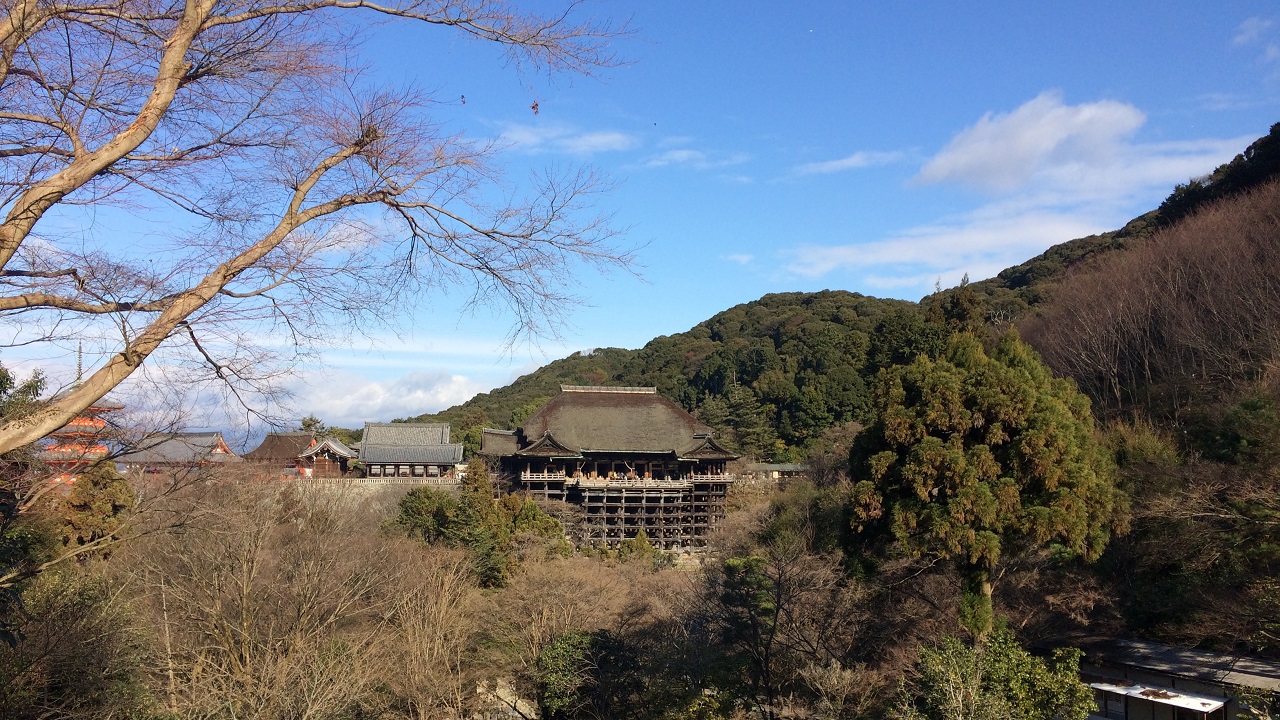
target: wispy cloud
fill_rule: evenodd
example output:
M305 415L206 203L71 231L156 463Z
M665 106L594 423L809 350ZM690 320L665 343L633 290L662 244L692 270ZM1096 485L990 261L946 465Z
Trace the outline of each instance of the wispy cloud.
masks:
M725 256L726 260L745 266L754 260L754 255L750 254L730 254Z
M740 165L749 161L751 156L739 152L724 154L715 154L700 150L689 148L677 148L664 151L641 161L641 166L648 168L658 168L676 166L687 167L699 170L714 169Z
M997 212L980 211L949 221L915 227L884 239L863 243L828 246L801 246L789 252L786 269L802 277L816 278L837 271L855 271L870 285L885 287L928 286L939 276L953 283L966 273L975 279L989 277L1004 268L1028 259L1052 244L1098 232L1107 228L1097 220L1069 214L1043 211L1019 213L1005 216Z
M1245 19L1239 26L1235 35L1231 41L1234 46L1251 48L1262 45L1262 54L1259 60L1265 66L1275 66L1280 65L1280 43L1272 38L1276 24L1273 19L1256 16Z
M554 152L577 155L584 155L631 150L640 146L641 142L639 138L628 133L613 130L584 132L567 125L533 125L514 124L504 127L501 136L501 141L528 152Z
M836 272L855 275L860 284L888 289L914 288L923 294L939 277L945 285L956 283L964 273L977 280L1024 261L1057 243L1115 228L1162 196L1175 184L1204 173L1233 156L1253 138L1210 138L1177 142L1143 143L1133 140L1146 116L1133 105L1108 100L1067 106L1058 92L1046 92L1008 113L987 113L975 124L958 132L939 153L925 163L916 179L919 184L952 184L985 192L989 198L973 211L868 241L825 246L809 245L787 251L783 267L794 275L813 278Z
M1274 24L1273 20L1257 16L1245 19L1238 27L1237 34L1233 37L1232 44L1239 46L1251 45L1259 41L1262 37Z
M859 151L840 159L808 163L797 166L791 171L793 175L827 174L895 163L899 161L904 157L902 153L896 152Z

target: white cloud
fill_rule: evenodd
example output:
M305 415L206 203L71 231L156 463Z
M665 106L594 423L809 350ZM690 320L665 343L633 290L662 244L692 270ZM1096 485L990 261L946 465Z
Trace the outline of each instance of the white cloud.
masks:
M591 154L601 152L622 151L634 148L638 145L638 140L632 136L621 132L613 131L591 132L557 139L557 144L562 151L572 154Z
M329 424L342 427L361 427L365 421L385 421L439 411L460 403L491 389L463 375L441 371L414 371L386 381L373 381L343 370L300 374L294 385L294 406L304 415L313 413Z
M1177 183L1205 173L1229 159L1253 139L1249 137L1154 143L1135 142L1133 137L1146 118L1136 107L1111 100L1068 106L1057 93L1044 93L1009 113L987 113L976 124L960 132L919 172L921 182L952 183L984 189L993 196L972 212L862 242L825 246L808 245L787 252L784 270L811 279L836 272L852 276L859 285L926 293L938 278L952 286L966 273L976 281L1033 257L1054 244L1119 227L1132 216L1154 206Z
M834 160L808 163L797 166L792 171L792 175L826 174L894 163L902 159L903 155L899 152L886 152L858 151L846 157Z
M1010 113L987 113L974 125L958 133L944 149L924 165L917 178L924 183L951 182L993 192L1006 192L1032 181L1036 175L1065 163L1112 164L1127 140L1145 123L1145 115L1130 104L1107 100L1073 106L1065 105L1059 92L1044 92Z
M679 135L681 136L668 136L659 140L657 144L658 148L665 148L678 147L690 144L694 142L695 138L691 136Z
M754 255L748 254L730 254L725 256L726 260L742 265L746 265L752 262L754 258Z
M1247 19L1242 22L1238 28L1236 36L1232 39L1232 44L1239 46L1248 45L1252 44L1258 41L1274 24L1272 20L1256 16Z
M584 132L567 125L535 125L512 124L503 128L500 141L529 152L553 152L582 155L629 150L640 146L640 140L635 136L619 131L604 131Z
M929 284L937 277L958 279L966 272L975 280L991 276L1003 268L1022 262L1058 242L1095 233L1108 228L1103 222L1070 214L1041 211L1007 215L984 210L953 221L916 227L891 237L871 242L830 246L802 246L795 249L785 269L797 275L814 278L836 271L856 272L872 284L883 287Z
M704 163L707 159L706 154L700 151L691 149L676 149L663 152L644 161L645 167L661 167L670 165Z

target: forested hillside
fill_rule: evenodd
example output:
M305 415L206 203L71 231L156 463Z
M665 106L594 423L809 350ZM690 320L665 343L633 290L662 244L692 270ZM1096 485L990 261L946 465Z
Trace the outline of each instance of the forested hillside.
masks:
M0 717L231 717L404 718L520 715L557 720L988 718L1084 719L1095 708L1092 693L1078 678L1079 647L1091 640L1131 636L1280 660L1280 280L1280 198L1274 131L1233 163L1174 192L1164 206L1116 233L1066 243L994 280L961 285L916 304L836 291L768 295L637 350L605 349L573 355L443 413L473 448L480 426L515 426L563 384L652 385L721 430L724 441L759 459L807 459L813 477L778 491L739 483L707 547L681 570L641 533L612 547L573 547L565 539L575 508L500 492L482 462L474 461L459 489L265 482L246 466L208 466L135 485L106 466L84 475L64 499L48 494L0 525L0 550L11 572L0 580ZM22 383L0 368L0 410L18 414L40 398L39 378ZM1280 702L1259 697L1245 718L1280 717ZM30 455L6 457L12 471L42 472Z
M803 447L831 426L866 419L869 407L868 383L878 369L940 342L944 333L928 325L916 304L893 300L882 300L842 291L775 294L729 309L683 333L656 338L638 350L600 349L558 360L499 389L438 414L418 416L414 421L443 420L451 422L473 448L480 426L511 428L557 391L560 384L656 386L660 392L719 429L730 444L753 456L780 461L799 457Z

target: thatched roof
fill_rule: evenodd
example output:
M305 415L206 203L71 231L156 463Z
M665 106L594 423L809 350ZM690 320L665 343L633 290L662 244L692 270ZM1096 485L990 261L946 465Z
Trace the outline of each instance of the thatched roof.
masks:
M563 456L567 453L610 452L658 454L703 459L731 459L735 457L712 440L712 429L650 387L606 387L562 386L561 393L550 400L524 422L515 435L519 448L515 453L503 452L505 444L496 432L486 430L484 436L486 454L501 455L510 454Z

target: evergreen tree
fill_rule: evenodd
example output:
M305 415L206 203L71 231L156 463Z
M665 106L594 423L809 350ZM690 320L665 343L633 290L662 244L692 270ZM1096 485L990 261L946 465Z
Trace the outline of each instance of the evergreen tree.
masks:
M729 411L728 421L735 431L738 443L744 453L762 460L771 459L777 448L778 437L775 429L770 423L764 408L751 390L736 383L730 387L727 396Z
M853 519L855 535L870 543L898 542L908 553L956 560L965 582L962 619L977 638L985 637L992 625L991 574L1002 556L1030 546L1059 544L1064 551L1092 560L1098 558L1113 531L1124 528L1126 499L1114 484L1114 464L1094 437L1089 401L1067 380L1054 378L1031 349L1012 332L1003 336L989 357L978 338L965 332L951 337L943 357L934 360L922 355L910 364L881 371L873 398L875 421L856 439L850 454L851 475L854 482Z

